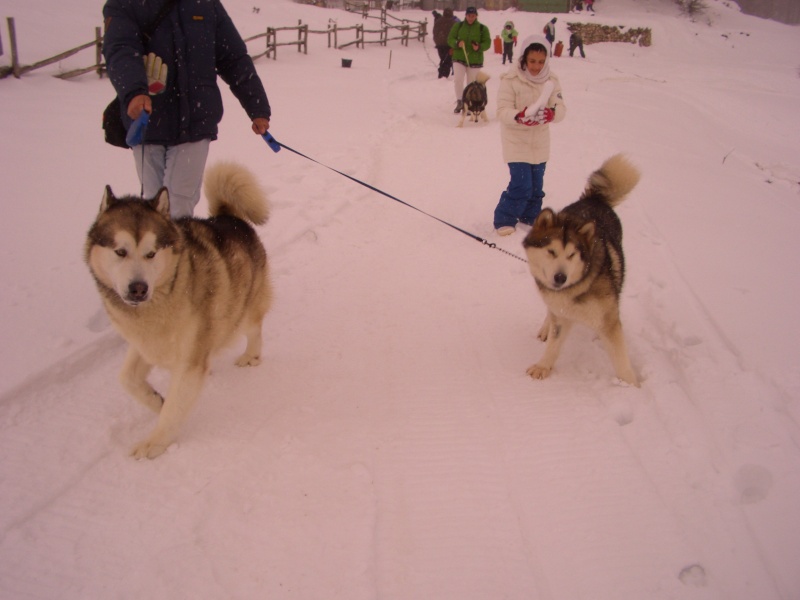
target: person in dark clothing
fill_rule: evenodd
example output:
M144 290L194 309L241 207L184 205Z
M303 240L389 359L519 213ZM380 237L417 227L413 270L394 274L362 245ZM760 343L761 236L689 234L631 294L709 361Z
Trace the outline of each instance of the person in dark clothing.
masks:
M569 40L570 45L569 48L569 56L572 57L575 49L579 49L581 57L585 59L582 36L578 33L571 33Z
M452 60L451 49L448 43L448 36L452 27L458 20L453 13L453 9L448 7L444 9L443 14L440 15L437 11L433 11L434 18L433 35L434 43L438 53L440 61L438 67L438 78L448 78L452 70Z
M210 142L216 139L223 112L222 98L217 83L217 74L225 81L251 120L253 132L262 136L270 127L271 110L265 90L241 37L219 0L107 0L103 8L105 23L103 50L108 72L121 104L123 122L127 127L146 110L150 115L143 142L132 150L145 197L154 197L161 187L167 187L170 193L170 211L173 218L191 216L199 199L202 178ZM172 5L149 37L145 35L168 1Z
M557 18L555 16L552 20L547 23L544 27L543 32L549 44L550 48L550 56L552 56L552 47L555 40L555 23L557 22Z

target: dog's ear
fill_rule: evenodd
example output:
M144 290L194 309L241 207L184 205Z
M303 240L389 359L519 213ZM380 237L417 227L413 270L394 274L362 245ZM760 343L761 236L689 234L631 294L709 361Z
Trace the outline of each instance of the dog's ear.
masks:
M116 202L116 198L115 198L111 189L109 185L106 185L101 203L99 210L99 214L102 214L104 212L112 205Z
M596 226L594 222L590 221L581 226L578 231L578 234L584 238L589 245L593 242L596 232Z
M533 230L541 231L549 228L554 226L556 216L554 212L548 208L544 208L540 213L534 222L533 226Z
M169 194L166 187L162 187L158 192L154 198L149 201L150 206L163 215L169 218L170 212Z

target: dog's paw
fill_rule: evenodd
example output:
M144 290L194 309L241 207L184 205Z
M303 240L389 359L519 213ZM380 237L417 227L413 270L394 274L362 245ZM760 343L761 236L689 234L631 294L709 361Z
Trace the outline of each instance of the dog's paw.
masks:
M144 459L142 458L151 459L156 458L165 452L169 445L168 443L156 442L152 441L149 438L135 446L131 452L131 456L137 460Z
M620 385L624 385L631 386L639 388L641 385L636 376L632 373L623 376L617 375L616 379Z
M246 354L242 354L235 362L236 366L242 367L249 366L258 366L261 362L260 356L253 356Z
M547 378L551 374L552 368L540 366L539 364L535 364L527 369L527 374L534 379L543 379Z

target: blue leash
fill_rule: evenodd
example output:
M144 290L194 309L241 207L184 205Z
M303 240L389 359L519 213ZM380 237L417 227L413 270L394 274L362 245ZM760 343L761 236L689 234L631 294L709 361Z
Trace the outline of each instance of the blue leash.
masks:
M510 252L498 247L493 243L446 221L428 213L400 199L358 179L322 163L284 144L279 142L268 132L262 135L262 137L272 150L277 153L283 148L349 179L354 182L421 213L475 240L492 249L494 249L526 263L526 259L520 257Z

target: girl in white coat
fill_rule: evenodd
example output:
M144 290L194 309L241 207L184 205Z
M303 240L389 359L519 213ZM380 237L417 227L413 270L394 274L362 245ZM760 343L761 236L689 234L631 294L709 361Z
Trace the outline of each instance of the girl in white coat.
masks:
M517 222L531 225L541 210L543 197L543 177L550 150L550 123L563 121L566 113L559 80L550 70L548 44L542 36L531 36L522 43L523 51L518 63L502 76L497 98L497 117L501 124L501 136L504 161L509 165L510 181L506 190L502 193L494 214L494 226L500 236L514 233Z

